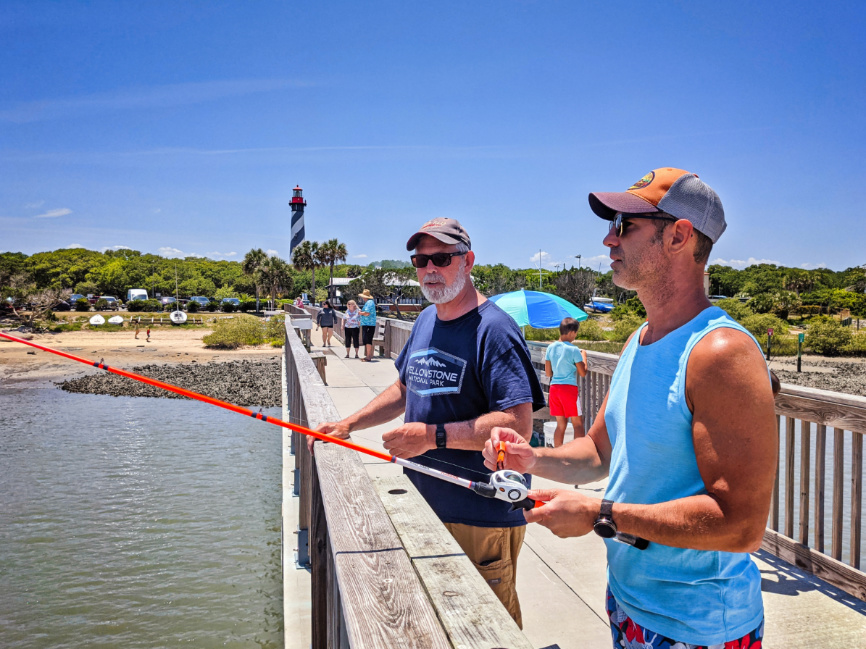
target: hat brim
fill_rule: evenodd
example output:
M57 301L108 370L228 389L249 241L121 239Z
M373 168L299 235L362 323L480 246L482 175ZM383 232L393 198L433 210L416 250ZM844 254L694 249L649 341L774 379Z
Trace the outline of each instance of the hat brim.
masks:
M649 202L629 192L598 192L589 194L589 204L594 213L605 220L613 220L618 212L634 214L659 212L660 210Z
M422 236L431 236L444 243L450 245L454 245L462 242L463 240L441 233L427 231L425 232L417 232L411 236L406 245L407 251L413 251L417 246L418 242Z

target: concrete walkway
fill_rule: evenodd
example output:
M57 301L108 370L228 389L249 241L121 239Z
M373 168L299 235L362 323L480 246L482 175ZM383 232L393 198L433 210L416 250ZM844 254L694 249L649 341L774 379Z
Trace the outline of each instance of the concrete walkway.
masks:
M604 605L606 559L603 542L593 534L580 538L560 539L540 525L529 525L518 563L518 590L523 612L524 632L536 648L591 649L610 647L611 640ZM760 552L753 556L762 573L766 621L765 648L825 647L866 649L866 604L766 553ZM377 357L374 363L364 363L353 358L344 360L345 348L335 339L329 349L321 347L320 333L313 331L314 350L327 354L326 376L329 391L341 417L351 415L398 378L393 361ZM381 435L399 424L395 422L353 434L354 441L382 450ZM397 475L403 470L399 467L365 456L364 460L370 475ZM581 486L579 490L596 497L605 489L602 482ZM564 488L561 484L535 477L532 485L540 488Z

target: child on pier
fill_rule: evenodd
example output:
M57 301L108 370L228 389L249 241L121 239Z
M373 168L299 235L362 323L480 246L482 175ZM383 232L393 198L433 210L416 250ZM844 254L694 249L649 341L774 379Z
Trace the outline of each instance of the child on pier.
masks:
M584 428L576 375L585 376L587 371L586 352L573 345L579 329L579 323L569 316L560 322L560 340L553 343L547 348L545 359L545 375L551 378L549 394L549 404L550 414L556 418L557 424L554 435L554 447L562 446L568 421L570 418L576 438L584 435Z

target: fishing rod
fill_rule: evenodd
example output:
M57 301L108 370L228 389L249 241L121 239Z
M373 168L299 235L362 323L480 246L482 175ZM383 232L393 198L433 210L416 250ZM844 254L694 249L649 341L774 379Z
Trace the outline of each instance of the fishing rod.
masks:
M0 337L88 365L171 392L275 425L330 443L336 444L359 452L462 487L470 489L481 496L503 500L512 504L513 508L531 509L543 504L528 498L528 488L522 475L514 470L502 470L492 474L490 482L472 481L407 460L389 455L352 442L322 433L241 407L230 403L148 377L107 365L102 360L95 362L0 332Z

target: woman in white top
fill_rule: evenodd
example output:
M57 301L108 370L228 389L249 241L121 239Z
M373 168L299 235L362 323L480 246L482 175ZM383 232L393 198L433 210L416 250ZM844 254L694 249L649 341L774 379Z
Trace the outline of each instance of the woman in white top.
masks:
M358 352L359 348L360 332L360 311L357 304L354 300L350 300L347 304L346 318L344 324L344 334L346 350L346 354L345 358L350 358L349 354L350 346L354 345L355 354L355 358L359 358Z

